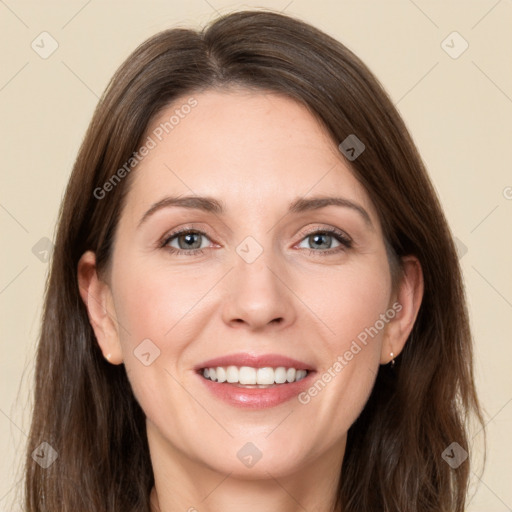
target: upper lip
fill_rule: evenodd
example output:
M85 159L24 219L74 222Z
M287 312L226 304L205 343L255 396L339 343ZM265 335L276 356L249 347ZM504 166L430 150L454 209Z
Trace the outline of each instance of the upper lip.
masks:
M309 370L315 370L311 364L292 358L283 355L275 354L263 354L259 355L247 353L235 353L204 361L196 366L194 370L200 370L205 368L235 366L239 367L244 366L259 368L268 367L274 367L272 368L282 367Z

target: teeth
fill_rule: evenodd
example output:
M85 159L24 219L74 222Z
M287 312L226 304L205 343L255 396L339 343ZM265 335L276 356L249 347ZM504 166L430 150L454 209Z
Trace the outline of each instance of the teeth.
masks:
M287 382L294 382L295 380L297 371L293 368L289 368L286 374Z
M294 368L276 367L278 368L267 367L261 368L228 366L229 367L203 368L203 376L207 379L216 382L238 383L242 385L268 385L289 383L298 381L306 377L308 370L297 370Z
M275 375L274 377L275 383L280 384L282 384L286 382L286 369L283 367L278 367L275 371Z
M226 372L224 368L220 367L219 366L216 370L216 373L217 381L221 383L226 381L227 377L226 376Z
M238 371L238 380L240 384L249 385L253 385L257 383L257 371L255 368L247 367L241 367ZM262 384L262 382L259 383Z
M239 374L238 375L238 370L235 366L230 366L226 368L226 378L228 383L233 383L238 382Z
M274 371L271 367L268 367L264 368L259 368L257 371L256 376L256 380L258 384L269 385L274 384Z

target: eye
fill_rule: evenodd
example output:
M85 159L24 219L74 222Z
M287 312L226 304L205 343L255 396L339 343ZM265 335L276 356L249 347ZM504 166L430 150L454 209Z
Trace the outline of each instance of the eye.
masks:
M330 229L315 230L307 234L307 235L299 245L300 248L309 249L310 253L315 252L317 253L322 252L326 252L330 254L345 250L352 247L352 240L342 232L338 230L329 228ZM306 243L306 246L300 245Z
M179 254L185 254L190 255L202 253L204 248L208 247L209 243L204 244L202 243L209 239L206 233L198 230L184 229L171 234L165 238L161 246L172 253Z
M352 240L340 230L329 228L327 229L315 229L306 234L298 247L308 250L310 254L318 255L324 253L328 255L352 248ZM160 246L173 254L190 256L193 255L202 254L204 249L210 247L211 241L207 234L202 231L195 229L187 228L174 232L165 237ZM304 242L308 245L303 246Z

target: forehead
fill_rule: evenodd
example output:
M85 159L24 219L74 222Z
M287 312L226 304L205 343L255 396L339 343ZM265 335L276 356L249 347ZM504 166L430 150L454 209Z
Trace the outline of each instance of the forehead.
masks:
M373 220L378 224L377 215L365 190L355 177L321 122L302 105L292 99L276 93L243 89L225 90L212 90L184 96L162 110L148 125L144 138L152 147L133 172L127 204L138 205L141 209L169 194L195 194L221 198L228 209L246 208L250 205L268 208L272 205L288 204L299 196L316 195L341 195L361 203L369 212Z

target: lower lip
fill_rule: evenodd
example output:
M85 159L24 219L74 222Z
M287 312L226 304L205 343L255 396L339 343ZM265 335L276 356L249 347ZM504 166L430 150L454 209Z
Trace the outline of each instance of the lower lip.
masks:
M294 398L310 386L311 380L316 371L309 371L307 376L300 380L292 383L279 384L266 388L252 388L240 387L235 384L215 382L205 378L198 372L198 377L212 394L233 406L244 408L263 409L277 406Z

